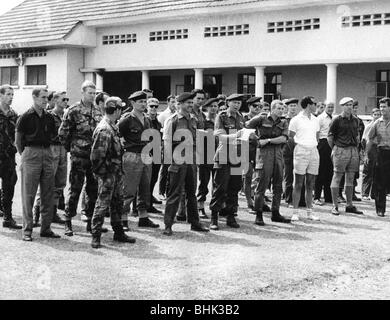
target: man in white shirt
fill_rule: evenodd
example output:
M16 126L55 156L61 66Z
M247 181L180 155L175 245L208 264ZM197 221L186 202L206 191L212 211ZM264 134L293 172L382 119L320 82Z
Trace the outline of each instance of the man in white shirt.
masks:
M303 110L295 117L290 121L289 130L290 138L294 138L296 145L294 151L294 171L295 177L294 182L293 201L294 211L291 221L299 221L299 211L298 207L301 194L301 190L304 180L306 187L307 218L314 220L319 220L318 216L314 215L312 211L312 196L315 179L318 174L319 166L319 155L317 147L320 128L318 120L314 114L316 111L316 104L314 97L306 96L301 101L301 106Z
M316 180L315 185L315 189L314 204L322 206L324 204L321 200L322 189L324 192L324 203L332 203L332 198L330 186L332 180L333 172L333 168L331 156L332 151L328 143L327 139L330 126L332 119L332 115L334 111L334 103L326 101L325 104L325 111L317 117L320 127L318 148L320 159L319 170L319 174Z
M167 102L168 106L165 111L160 114L157 118L160 123L164 129L166 120L176 113L176 98L174 95L170 95L167 99ZM169 165L163 164L161 166L159 177L159 190L160 200L165 199L166 193L168 189L168 171Z

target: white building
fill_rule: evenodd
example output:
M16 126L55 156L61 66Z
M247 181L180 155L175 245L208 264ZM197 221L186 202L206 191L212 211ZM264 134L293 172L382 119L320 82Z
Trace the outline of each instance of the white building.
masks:
M387 41L390 30L390 0L224 0L206 1L160 0L28 0L0 17L0 78L2 84L11 83L15 88L16 95L14 106L21 113L31 104L31 88L41 85L53 90L67 90L72 102L79 99L80 85L85 78L96 82L98 88L126 99L132 91L148 88L154 90L157 97L164 100L168 95L203 87L212 95L237 92L252 93L269 100L275 97L287 98L313 95L319 100L337 101L343 96L351 96L360 101L360 114L368 113L376 104L378 98L390 95L390 45Z

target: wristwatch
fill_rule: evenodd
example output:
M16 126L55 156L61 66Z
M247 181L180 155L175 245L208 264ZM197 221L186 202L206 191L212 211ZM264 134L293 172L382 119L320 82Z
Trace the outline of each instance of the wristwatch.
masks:
M271 144L271 139L268 139L268 144Z

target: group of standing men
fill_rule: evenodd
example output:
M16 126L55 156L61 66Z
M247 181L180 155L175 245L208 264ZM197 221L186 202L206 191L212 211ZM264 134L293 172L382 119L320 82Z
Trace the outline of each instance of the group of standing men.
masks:
M380 118L370 124L367 132L363 134L360 121L353 113L355 102L351 97L340 100L341 115L333 116L334 103L317 104L314 97L306 96L299 102L302 110L298 113L299 99L275 100L269 105L256 96L248 100L249 113L243 116L240 111L245 95L235 94L208 99L203 89L168 97L168 108L157 116L159 104L150 91L135 92L129 97L130 107L124 111L122 99L103 94L96 98L96 86L87 80L81 87L82 100L69 108L66 92L56 92L53 97L53 110L47 111L49 91L39 88L32 91L33 106L20 117L11 109L13 91L10 86L0 87L0 168L2 187L3 227L21 229L12 217L12 202L17 175L15 169L15 152L21 155L21 176L23 211L23 241L32 241L33 222L33 208L39 186L41 225L40 237L59 238L51 229L51 222L62 222L57 213L60 198L66 184L67 172L67 153L70 152L70 188L65 208L65 236L73 236L72 218L76 217L79 200L81 194L87 223L86 230L92 234L92 248L101 247L101 234L108 231L103 227L104 217L110 217L115 241L133 243L135 239L126 235L131 204L139 218L138 227L159 228L149 217L150 212L157 213L152 203L161 203L152 194L160 174L159 191L166 201L164 217L165 228L164 235L171 236L175 219L190 222L192 230L200 232L219 229L219 216L226 217L227 227L237 228L238 195L243 185L248 205L256 215L255 224L264 226L263 211L271 211L271 221L283 223L300 220L299 205L303 200L307 208L307 219L320 220L313 210L313 190L315 204L322 205L321 197L323 189L325 202L333 202L332 214L339 215L340 190L345 182L346 212L362 214L353 204L356 175L359 171L359 147L364 144L367 156L363 173L364 189L373 189L378 216L384 216L389 179L390 139L389 127L390 113L390 98L380 100ZM211 222L209 229L199 221L207 217L205 203L210 182L212 186L210 206ZM291 220L279 214L282 197L295 208ZM266 189L272 189L272 208L266 206ZM368 197L367 191L362 195Z

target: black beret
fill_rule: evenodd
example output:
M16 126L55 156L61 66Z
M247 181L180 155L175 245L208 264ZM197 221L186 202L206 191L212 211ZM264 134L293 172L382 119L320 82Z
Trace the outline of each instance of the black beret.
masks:
M147 94L143 91L137 91L130 95L131 96L127 99L135 101L143 99L147 99Z
M238 100L242 101L244 96L245 96L244 94L240 94L234 93L236 94L231 94L230 96L226 98L226 101L231 101Z
M219 102L219 99L217 98L210 98L212 99L208 99L204 105L204 107L210 106L212 103Z
M186 92L185 92L181 94L176 98L177 102L181 103L186 101L190 99L192 99L197 95L192 93Z
M255 103L259 102L263 99L260 97L255 97L257 96L250 98L251 99L247 100L247 104L250 105L254 104Z
M299 99L293 98L289 99L285 102L286 105L293 104L297 104L299 103Z

